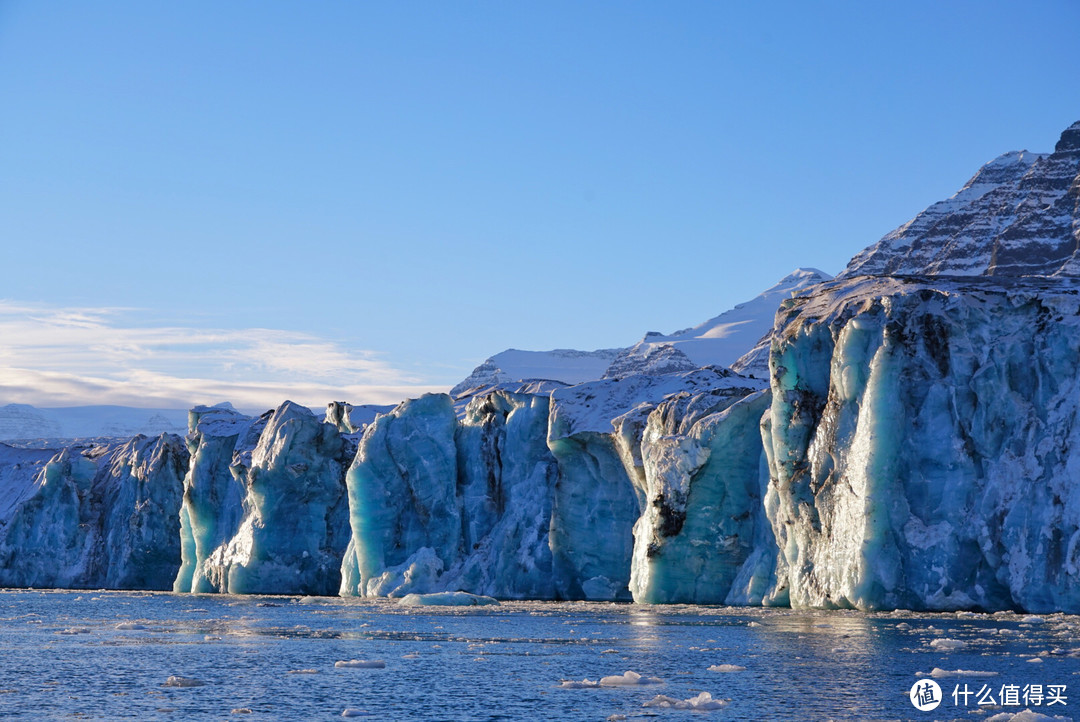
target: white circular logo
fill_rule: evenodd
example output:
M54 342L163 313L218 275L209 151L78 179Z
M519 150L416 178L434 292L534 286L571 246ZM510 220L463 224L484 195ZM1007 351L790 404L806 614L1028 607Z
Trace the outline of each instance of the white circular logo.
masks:
M936 709L940 704L942 700L942 694L940 686L933 680L926 679L917 681L913 684L910 690L909 695L912 705L920 711L930 711Z

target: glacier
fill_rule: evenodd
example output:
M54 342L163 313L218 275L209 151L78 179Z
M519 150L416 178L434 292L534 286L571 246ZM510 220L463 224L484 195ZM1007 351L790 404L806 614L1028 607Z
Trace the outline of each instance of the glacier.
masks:
M340 561L348 540L348 511L344 481L346 442L337 425L317 418L309 409L287 401L276 409L253 419L230 409L200 407L193 410L188 441L193 461L184 481L184 498L181 512L182 562L172 589L179 592L263 593L326 595L336 593L340 584ZM332 404L329 411L338 415L343 409Z
M55 449L0 446L0 585L166 589L188 593L268 593L392 597L468 594L501 599L573 599L862 609L1080 611L1080 283L1073 268L1080 243L1080 122L1066 130L1053 153L1010 152L983 167L964 188L858 254L838 278L801 268L755 300L682 332L648 335L635 346L597 351L505 352L492 357L448 394L428 394L390 408L330 402L323 418L291 402L254 416L223 405L191 409L187 433L81 443ZM24 408L8 407L15 428L51 429Z
M165 434L152 439L140 435L125 442L87 447L69 447L55 454L42 466L23 459L20 468L37 473L14 480L20 488L19 501L6 509L0 527L0 586L168 590L178 569L180 537L179 520L183 477L190 461L183 441L175 435Z
M766 507L781 553L778 586L786 588L793 606L934 610L967 609L1080 610L1080 429L1077 401L1080 391L1080 284L1055 279L919 278L856 277L826 285L824 292L787 301L777 321L778 332L772 348L773 394L764 434L770 477Z

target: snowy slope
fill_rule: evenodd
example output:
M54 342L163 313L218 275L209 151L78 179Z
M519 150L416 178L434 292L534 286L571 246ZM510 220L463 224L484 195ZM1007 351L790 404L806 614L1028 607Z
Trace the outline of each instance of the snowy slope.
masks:
M650 332L642 340L619 356L605 375L609 377L620 377L645 372L657 353L666 346L681 352L696 367L711 365L730 367L757 344L772 328L775 315L781 301L818 283L832 279L830 275L814 268L800 268L754 298L696 326L668 335Z
M451 395L455 397L474 389L525 380L539 380L556 381L571 385L600 378L611 363L625 349L602 349L594 351L583 351L568 349L558 349L550 351L526 351L510 349L490 357L474 370L471 375L451 389Z
M729 367L751 350L771 330L777 309L782 301L818 283L832 279L830 275L813 268L800 268L754 298L698 325L666 335L651 331L635 345L629 348L582 351L563 349L540 352L511 349L492 356L474 370L472 374L451 390L451 396L460 397L468 392L526 380L549 380L574 385L603 378L623 378L639 374L656 375L683 372L710 365Z

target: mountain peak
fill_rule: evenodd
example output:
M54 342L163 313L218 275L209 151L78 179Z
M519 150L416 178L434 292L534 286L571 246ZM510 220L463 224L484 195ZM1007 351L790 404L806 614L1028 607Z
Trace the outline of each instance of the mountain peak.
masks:
M1075 189L1080 179L1080 121L1063 131L1054 153L1009 152L984 165L955 196L934 204L854 257L840 276L849 277L859 275L1080 276L1080 208L1076 204Z
M1055 147L1055 153L1071 152L1080 151L1080 121L1078 121L1062 132L1061 136Z

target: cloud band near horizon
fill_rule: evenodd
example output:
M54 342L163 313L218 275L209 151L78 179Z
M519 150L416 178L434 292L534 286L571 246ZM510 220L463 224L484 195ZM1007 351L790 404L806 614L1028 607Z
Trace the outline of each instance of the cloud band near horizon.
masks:
M333 399L362 403L388 404L431 391L445 391L387 363L374 351L348 348L333 340L301 332L265 328L217 329L145 324L138 310L114 308L65 308L0 300L0 403L25 403L43 407L111 404L155 408L179 408L230 401L238 408L257 410L274 407L288 399L317 409Z

